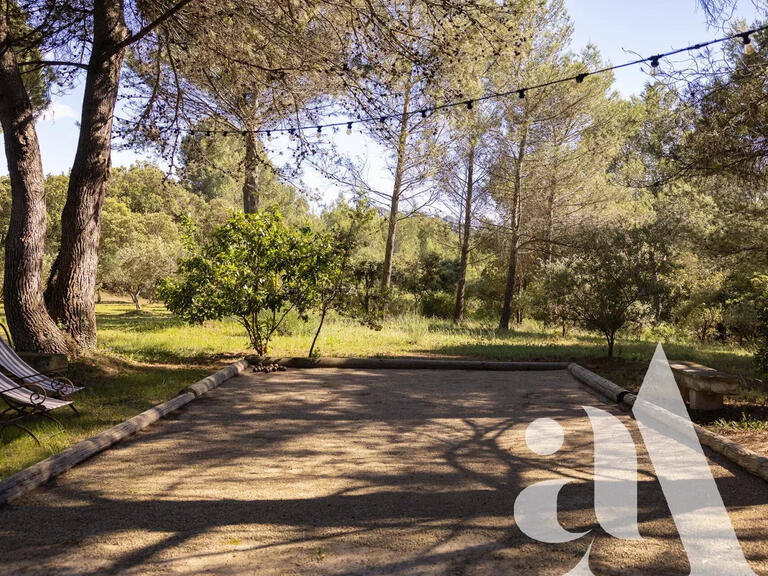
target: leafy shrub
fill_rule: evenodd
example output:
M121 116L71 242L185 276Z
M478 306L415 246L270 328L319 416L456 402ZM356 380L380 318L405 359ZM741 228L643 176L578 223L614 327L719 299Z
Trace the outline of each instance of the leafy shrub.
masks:
M208 320L234 316L246 330L251 344L258 354L266 354L270 340L291 310L295 310L300 317L306 318L306 312L313 303L312 294L317 273L315 248L317 240L308 228L292 229L285 226L279 213L274 210L253 214L235 214L223 225L216 228L206 243L190 245L191 255L181 260L177 278L160 280L157 291L170 310L189 323L198 324Z
M422 298L420 304L421 313L425 316L446 319L452 318L455 306L455 297L448 293L439 291L437 292L428 292Z
M640 322L647 313L647 308L642 303L651 282L648 250L637 231L607 230L593 233L586 241L583 255L556 260L546 267L543 290L548 296L551 308L548 315L561 323L572 322L587 329L601 332L606 339L608 355L612 357L616 334L629 324Z

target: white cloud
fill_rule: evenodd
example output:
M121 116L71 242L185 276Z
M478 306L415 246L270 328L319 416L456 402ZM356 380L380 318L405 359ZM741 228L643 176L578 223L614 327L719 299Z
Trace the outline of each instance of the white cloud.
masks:
M65 103L54 99L42 113L39 118L39 121L52 123L57 120L61 120L69 118L77 118L77 113L73 108Z

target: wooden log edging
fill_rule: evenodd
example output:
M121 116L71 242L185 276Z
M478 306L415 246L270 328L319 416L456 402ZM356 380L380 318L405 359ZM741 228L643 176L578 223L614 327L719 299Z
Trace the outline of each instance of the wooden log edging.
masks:
M249 364L244 358L183 389L176 397L149 409L123 422L70 447L13 475L0 483L0 507L36 488L80 463L141 430L163 417L185 405L210 390L243 371Z
M442 369L465 370L506 371L557 370L567 370L569 362L553 362L549 361L529 362L466 360L403 357L399 358L337 358L329 357L317 358L295 357L263 357L252 355L245 358L253 364L276 364L290 368L338 368L361 369Z
M762 455L746 448L734 441L713 432L693 422L693 426L702 445L706 446L739 466L748 472L768 482L768 457ZM588 370L577 364L573 363L568 366L569 372L578 380L610 399L629 408L633 406L636 399L636 395L608 380ZM659 406L658 410L664 418L673 419L682 419L678 416Z

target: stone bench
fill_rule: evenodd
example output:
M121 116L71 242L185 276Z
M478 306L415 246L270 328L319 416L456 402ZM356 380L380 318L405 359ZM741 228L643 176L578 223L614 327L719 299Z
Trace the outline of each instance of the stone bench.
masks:
M738 376L722 372L693 362L683 361L670 361L669 365L674 375L684 401L688 402L692 410L717 410L723 408L723 395L736 395L739 391L739 381Z

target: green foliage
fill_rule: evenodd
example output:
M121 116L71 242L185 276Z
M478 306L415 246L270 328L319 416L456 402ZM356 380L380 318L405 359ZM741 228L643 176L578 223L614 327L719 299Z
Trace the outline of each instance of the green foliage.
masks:
M429 318L436 318L447 319L452 318L455 304L455 295L450 293L439 291L428 291L422 297L420 303L420 310L423 315Z
M31 39L36 37L35 31L31 29L28 23L29 13L14 0L8 0L2 7L6 14L12 36L19 38L28 37L27 42L9 43L16 53L15 55L20 65L29 62L41 61L42 57L41 44ZM22 79L33 107L36 113L42 112L51 103L50 92L51 85L58 79L52 67L42 67L36 66L30 69L27 65L26 73L23 73Z
M757 347L755 353L755 359L759 368L764 375L768 375L768 275L762 274L753 276L752 283L751 297L758 316L759 323L757 339Z
M211 216L223 214L223 218L214 218L213 227L209 223L201 232L206 235L217 225L223 222L232 210L242 210L243 183L245 178L243 159L246 150L242 139L236 132L226 137L216 133L208 135L201 132L213 122L209 121L200 122L197 126L201 131L193 135L187 135L182 142L180 155L181 166L179 183L200 201L207 202ZM259 175L259 188L260 206L266 208L277 206L287 222L291 224L303 224L309 214L309 206L307 200L295 187L280 181L273 171L263 167ZM264 160L268 166L272 167L268 160Z
M311 308L318 293L315 282L315 273L319 262L327 258L330 251L328 240L314 235L308 228L292 229L285 225L278 211L274 210L255 214L235 214L223 225L215 229L210 239L196 247L193 253L179 261L178 279L163 279L158 286L158 293L169 309L188 322L196 324L209 320L235 316L246 330L251 344L257 354L267 354L270 340L290 310L295 309L302 316ZM321 248L314 249L316 240Z
M755 418L743 412L740 420L730 420L723 418L717 420L712 424L716 427L722 430L731 431L768 431L768 421Z
M640 321L646 312L641 305L651 286L648 251L637 233L618 230L595 234L586 241L583 253L556 261L546 269L545 290L553 305L550 314L561 322L574 322L590 330L598 331L604 335L608 346L608 355L612 356L616 333L630 321Z
M102 256L100 267L100 279L102 287L111 292L130 295L137 309L141 308L139 298L143 295L153 298L155 285L159 279L175 271L177 259L181 256L181 246L178 228L168 215L161 213L140 214L122 213L123 219L118 216L125 206L108 198L104 213L109 215L106 228L107 248Z

